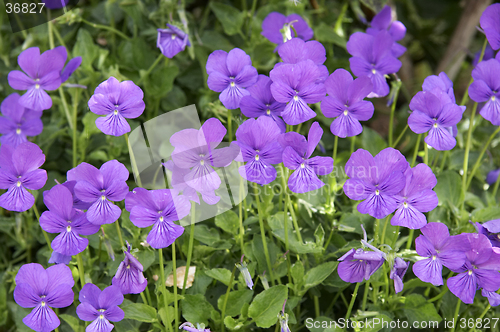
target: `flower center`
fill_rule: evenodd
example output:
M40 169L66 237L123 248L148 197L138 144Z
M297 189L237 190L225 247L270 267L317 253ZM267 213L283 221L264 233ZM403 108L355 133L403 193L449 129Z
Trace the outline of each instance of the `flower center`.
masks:
M114 115L117 115L119 111L116 109L113 111Z
M258 154L255 155L255 159L257 162L260 158Z
M42 308L43 307L47 304L43 301L41 303Z
M496 97L494 96L492 96L491 99L491 101L495 101Z
M363 260L359 260L359 262L363 262Z
M130 265L126 265L128 266L125 268L130 269Z
M343 116L347 116L348 114L348 110L344 110L343 114L345 115Z
M296 95L292 98L296 101L298 101L299 97Z
M66 229L68 233L69 232L71 231L71 226L68 225Z
M103 201L107 199L106 198L103 194L101 197L102 202Z
M16 134L19 134L17 135L21 134L21 129L19 128L16 129Z
M104 315L101 314L99 317L100 319L104 319Z
M35 84L35 88L38 89L40 88L40 85L39 84Z
M267 109L266 114L268 115L272 114L271 113L270 109Z
M234 87L236 85L234 84L236 83L232 82L230 83L231 87Z
M468 272L468 275L472 275L473 273L472 269L471 271L470 269Z
M305 168L305 164L303 163L301 163L300 167L303 168Z
M200 159L200 164L203 165L204 165L205 161L202 159L201 161Z
M433 261L437 259L437 256L435 255L433 255L432 258Z
M376 74L377 73L375 69L373 69L371 70L372 74Z
M21 186L21 182L19 181L17 181L16 186L19 187Z
M434 128L437 128L438 126L437 122L436 124L435 122L433 125Z
M164 217L162 216L160 216L159 221L162 222L164 221Z
M381 192L377 189L375 192L376 195L379 195L380 193Z
M404 208L408 208L408 203L406 202L403 203Z
M171 38L172 40L176 39L176 35L174 34L172 34Z

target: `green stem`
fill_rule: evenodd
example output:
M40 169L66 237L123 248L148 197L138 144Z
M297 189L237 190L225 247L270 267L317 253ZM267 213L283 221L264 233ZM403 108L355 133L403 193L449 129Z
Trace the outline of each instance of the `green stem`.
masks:
M144 292L141 292L140 295L142 299L144 304L149 305L147 300L144 294Z
M228 130L228 134L229 142L232 142L233 139L232 134L232 114L230 109L228 109L227 112L227 118Z
M256 183L253 183L256 203L257 204L258 216L260 228L261 236L267 265L273 286L274 286L275 282L274 276L268 250L267 244L263 219L263 213L261 209L261 207L258 189Z
M221 316L222 320L221 325L221 332L224 332L225 330L225 326L224 321L227 303L229 295L231 289L235 274L236 268L236 266L235 266L232 271L232 272L228 286L224 299L224 300L221 312Z
M50 48L52 49L55 47L53 33L53 24L50 15L50 11L48 11L48 26L49 44Z
M361 310L364 311L365 311L366 307L368 294L369 290L369 285L370 281L368 280L366 280L365 283L365 287L363 297Z
M298 227L298 222L295 214L293 205L290 199L289 198L288 204L289 202L289 207L292 218L293 223L297 236L299 242L302 243L304 243L303 242L299 226Z
M346 323L349 319L357 296L358 290L360 286L361 282L357 282L354 291L352 295L350 303L345 317L345 321ZM347 329L347 325L344 329L345 332Z
M492 194L494 199L495 199L500 183L500 173L496 180L493 190Z
M394 149L403 137L409 127L409 125L407 124L401 133L396 140L392 145L392 146Z
M423 145L424 143L424 163L429 166L428 157L428 144L425 142L425 138L424 140ZM425 134L425 136L426 138L427 134Z
M283 188L282 191L285 192L285 201L283 209L284 214L283 215L284 228L285 238L285 249L287 253L289 250L289 246L288 223L288 211L287 211L289 203L290 198L287 185L288 173L287 169L281 163L281 172L282 184ZM287 259L287 272L289 283L292 283L291 270L291 264L290 259Z
M451 332L454 332L457 325L457 320L461 303L462 302L459 298L455 309L454 318L453 322L454 322L453 326L451 330Z
M75 130L74 127L72 119L70 114L69 111L68 105L63 91L61 86L60 88L59 86L58 90L61 100L61 101L63 105L63 109L67 118L68 123L71 130L73 131Z
M139 172L137 166L134 153L130 144L129 138L127 133L125 133L124 136L127 143L128 148L130 157L131 159L131 165L134 173L136 174L137 178L137 184L140 186L138 187L142 187L142 183L141 181Z
M86 283L85 280L84 266L83 264L82 253L78 253L77 256L77 263L80 279L82 289Z
M244 178L240 177L239 199L240 204L239 202L238 208L239 212L239 219L240 239L241 252L243 256L244 246L244 234L245 232L243 224L243 204L242 200L243 192L241 191L245 190L243 188L244 184L243 179Z
M388 215L386 219L384 225L381 238L380 244L384 244L386 231L387 230L387 226L389 222L389 219L391 215Z
M75 90L73 101L73 114L72 118L73 122L72 143L72 151L73 167L77 167L77 121L78 105L78 101L80 92L77 90Z
M334 201L335 197L335 187L336 183L335 172L333 171L330 175L330 188L328 194L329 192L329 205L333 208ZM337 154L338 144L338 136L334 135L334 144L332 157L333 159L333 168L335 171L335 162Z
M474 79L471 77L470 81L469 81L467 89L466 89L463 97L459 105L464 105L467 103L468 99L468 91L471 84L473 83ZM488 43L487 39L485 37L485 40L482 49L479 59L478 63L480 63L483 59L486 47Z
M471 171L470 177L468 179L466 186L466 191L469 188L476 171L479 167L481 163L481 161L487 149L496 135L500 132L500 125L490 136L483 148Z
M313 296L314 305L315 309L315 315L317 319L320 315L320 311L319 300L318 296Z
M137 83L137 85L140 85L143 81L146 77L147 78L152 71L158 64L163 58L167 59L161 52L160 54L155 61L147 70Z
M414 229L410 229L409 232L408 238L406 246L406 249L410 249L413 241L414 231Z
M49 237L46 231L42 229L42 232L44 237L46 241L50 251L52 251L50 238ZM36 206L36 204L35 203L32 207L32 209L39 223L40 217L40 215Z
M449 155L449 150L448 150L444 152L443 157L441 161L441 164L439 168L439 171L443 171L445 164L446 161Z
M122 235L121 230L119 223L119 219L117 220L116 220L115 224L121 247L124 247L125 245L125 243L124 243Z
M350 153L352 154L354 152L355 146L356 136L352 136L354 137L351 137L351 142Z
M401 81L397 80L394 85L394 89L395 89L394 93L394 97L392 102L390 116L389 128L388 139L389 146L393 146L393 133L394 117L396 105L398 97L399 91L401 85Z
M419 134L417 138L417 141L415 147L414 153L412 159L411 166L412 168L415 164L419 149L419 148L421 137L422 134Z
M184 296L186 289L186 285L188 277L192 256L194 243L195 219L195 202L192 202L191 211L191 223L190 230L189 243L187 260L186 264L186 268L184 277L182 290L181 295Z
M117 35L129 41L133 40L132 39L123 33L109 26L93 23L86 20L82 18L81 21L86 24L94 28L99 29L106 30L112 32Z
M469 130L468 128L467 138L464 157L463 165L462 188L461 192L463 198L460 204L462 210L464 206L464 205L467 181L468 167L469 154L471 146L472 138L472 134L474 127L474 120L478 104L479 103L474 103L469 124Z
M166 281L164 273L163 251L163 249L158 249L159 250L159 254L160 276L160 286L163 297L165 310L166 320L165 324L168 326L168 331L172 332L172 326L170 322L168 311L168 301L166 288L165 281ZM159 307L158 310L160 309Z
M174 306L175 322L174 331L177 331L179 325L178 304L177 283L177 277L176 268L177 270L176 263L176 251L175 240L174 242L171 247L172 247L172 252L173 272L173 281L174 301ZM189 271L185 271L186 276L187 275Z

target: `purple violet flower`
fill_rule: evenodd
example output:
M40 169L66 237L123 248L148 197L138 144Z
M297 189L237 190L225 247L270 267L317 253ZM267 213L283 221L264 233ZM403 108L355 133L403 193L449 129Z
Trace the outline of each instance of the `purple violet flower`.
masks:
M185 322L179 326L179 329L182 329L189 332L211 332L209 328L205 329L205 328L204 324L197 324L196 328L192 323L188 322Z
M97 128L107 135L116 136L120 136L131 131L131 129L126 119L139 117L145 111L145 104L143 100L144 95L142 89L130 81L119 82L115 77L111 77L103 82L95 89L94 94L89 100L88 105L91 111L98 115L107 115L104 117L100 117L95 121Z
M483 296L489 299L488 300L489 304L493 307L500 305L500 294L499 294L495 292L487 291L484 289L482 289L481 292L482 296Z
M418 256L427 257L418 261L413 265L413 272L422 281L431 283L436 286L443 285L442 271L443 265L450 269L457 269L464 265L466 257L464 251L468 249L466 242L464 245L464 239L462 235L454 236L450 236L446 225L438 222L430 222L419 230L423 233L415 239L415 245Z
M20 95L16 93L13 93L3 100L0 106L2 116L0 116L0 134L3 134L0 138L0 143L13 146L14 148L22 143L27 142L27 136L37 136L43 131L43 124L40 118L41 118L42 113L27 109L19 104Z
M39 190L44 186L47 180L47 171L38 168L45 162L45 156L42 151L36 144L29 142L25 142L14 148L8 145L2 145L0 148L0 189L7 189L9 190L0 196L0 207L10 211L23 212L31 208L35 202L35 197L26 189L33 190Z
M115 326L108 321L118 322L124 319L124 311L118 307L124 300L123 294L120 292L120 288L116 286L110 286L101 291L97 286L91 283L87 283L82 289L79 294L80 305L77 306L76 312L79 318L84 321L93 321L86 329L87 332L110 332Z
M84 162L68 172L67 177L69 181L77 181L74 190L76 196L82 201L92 204L87 211L87 219L92 223L98 225L106 224L115 222L120 217L122 210L111 202L122 201L129 191L126 181L129 177L129 173L126 167L116 160L112 160L103 164L100 169Z
M491 47L489 43L486 46L485 51L483 56L482 61L484 61L495 58L495 52ZM481 49L474 54L473 62L472 63L472 67L476 67L479 62L479 60L481 53Z
M58 184L48 191L44 192L44 202L49 210L42 213L40 217L40 225L43 230L49 233L59 233L52 242L52 249L61 254L67 256L72 256L84 251L89 243L88 239L80 237L83 235L92 235L99 231L100 226L93 224L88 221L84 212L73 207L73 198L71 192L64 185Z
M70 191L73 197L73 206L75 209L84 210L88 210L92 204L92 203L85 202L81 200L75 195L74 188L77 182L78 181L73 180L71 181L67 181L61 184L64 186Z
M316 113L306 104L313 104L321 101L325 95L325 89L323 83L317 83L320 78L321 73L317 66L313 61L308 59L295 64L285 64L275 67L270 73L270 77L273 82L271 86L271 91L275 99L279 102L287 104L281 115L286 123L292 125L297 125L315 117Z
M19 65L24 72L16 70L9 73L8 77L9 85L16 90L28 90L19 100L19 103L26 108L36 111L42 111L48 109L52 106L52 101L49 95L45 91L57 90L62 82L66 81L73 71L76 70L81 63L81 57L77 57L71 60L65 68L64 67L67 57L67 52L64 46L60 46L40 54L39 47L32 47L27 49L20 54L18 58Z
M409 106L412 111L408 119L408 124L411 130L418 134L422 134L428 132L428 136L425 138L425 142L437 150L450 150L457 144L453 134L453 127L460 122L465 108L459 106L452 102L447 92L437 88L430 91L422 91L417 93L412 99Z
M489 43L494 50L500 49L500 22L498 19L500 16L500 4L496 3L487 7L482 14L480 20L480 25L484 32L486 36Z
M381 31L374 36L360 32L357 32L351 35L346 46L348 51L353 57L349 59L351 69L354 75L359 76L368 76L372 81L373 85L373 89L368 97L383 97L389 94L390 89L385 77L385 75L396 73L400 69L402 64L391 52L391 48L393 43L393 39L387 31Z
M469 86L469 95L472 100L479 103L486 102L480 111L481 116L496 126L500 126L500 61L496 59L491 59L489 60L480 62L472 72L472 77L474 78L474 82Z
M318 122L314 122L310 128L307 141L303 135L292 132L283 134L279 139L283 149L283 165L289 169L294 171L290 176L288 182L288 186L291 191L295 193L306 193L320 188L325 185L318 177L318 175L326 175L332 172L333 168L333 158L318 156L310 158L324 133Z
M319 42L314 40L306 42L299 38L293 38L277 48L279 55L283 61L276 64L275 68L286 63L295 64L308 59L312 61L317 65L320 72L320 76L317 81L317 83L323 82L329 76L329 72L326 66L322 64L326 61L326 51L323 45Z
M348 252L338 259L340 262L337 268L339 276L343 281L352 283L361 282L364 280L368 280L382 265L384 263L385 259L381 253L373 251L365 251L361 249L350 249Z
M488 221L482 224L478 222L473 223L474 226L479 234L482 234L486 236L490 241L492 246L500 248L500 219L498 219L494 220Z
M24 324L33 330L39 332L47 332L52 331L60 325L60 320L51 308L62 308L72 305L74 298L74 294L72 289L74 282L71 270L66 265L60 264L51 266L45 270L40 264L34 263L22 265L15 278L16 286L14 290L14 298L16 303L24 308L35 308L23 320Z
M69 256L63 255L53 250L50 258L48 262L50 264L61 264L68 265L70 262L72 258L72 256Z
M291 331L288 325L289 315L285 312L286 300L284 301L283 307L281 311L278 315L278 319L280 324L280 331L283 332L291 332Z
M220 121L215 118L209 118L202 126L199 130L193 129L185 129L178 132L171 136L170 141L175 148L172 154L172 160L177 167L190 170L183 178L184 182L190 187L201 193L203 200L208 204L216 204L221 198L215 195L215 190L220 187L221 181L219 176L213 167L227 167L236 157L240 151L236 144L232 144L228 147L217 149L216 148L222 141L227 131Z
M286 123L279 117L286 105L285 103L281 103L276 101L273 96L270 89L272 82L270 78L264 75L259 75L257 82L253 85L247 88L247 91L251 93L243 97L240 102L240 107L242 114L250 118L256 118L262 116L268 116L274 120L282 133L286 132Z
M133 206L130 213L130 220L136 227L143 228L153 226L147 237L147 241L153 248L158 249L165 248L171 245L179 236L183 234L184 228L174 223L188 215L191 207L189 200L183 196L177 196L175 191L168 189L161 189L148 191L140 202Z
M437 185L437 180L430 167L424 164L419 164L413 168L408 168L406 172L406 183L403 189L396 197L398 207L394 215L391 220L391 225L396 226L403 226L412 229L419 229L426 225L427 221L423 212L428 212L437 207L439 201L436 193L432 189Z
M284 39L283 35L281 31L285 28L285 25L292 25L297 34L296 38L297 37L305 41L309 40L313 37L314 33L313 31L306 22L301 16L297 14L293 14L286 16L280 13L276 12L270 12L262 22L262 30L261 34L266 38L273 43L280 45L284 43Z
M277 139L280 134L280 131L276 123L270 117L262 116L256 119L249 119L243 122L237 130L236 135L237 140L236 144L240 147L242 155L242 161L246 162L245 166L240 166L239 172L242 177L247 180L262 185L271 183L277 177L277 171L272 165L281 163L283 150Z
M390 273L390 279L394 280L394 282L395 292L398 293L402 291L404 285L402 280L408 268L410 263L409 262L405 262L402 258L398 257L397 256L394 260Z
M500 169L496 169L498 170L493 170L489 172L487 176L486 181L489 185L494 185L500 175Z
M324 98L321 104L321 109L324 115L329 118L335 118L330 127L331 133L341 138L356 136L362 132L362 127L359 121L367 121L373 116L374 110L373 104L369 101L362 100L373 90L373 85L371 81L368 77L360 77L354 80L349 72L343 69L338 69L328 77L324 83L328 96Z
M376 14L370 23L371 27L367 28L366 33L373 36L377 35L381 31L388 31L394 42L391 49L392 53L395 57L399 57L404 54L407 48L395 42L404 38L406 32L406 28L402 22L398 21L393 21L392 14L392 10L390 6L386 5L377 15Z
M177 54L185 49L186 46L190 46L189 38L187 34L179 28L171 24L166 23L167 27L166 29L157 29L158 33L157 42L157 47L161 50L162 54L168 58L173 58Z
M447 280L447 286L451 292L465 303L472 304L477 290L481 288L489 292L496 292L500 287L500 252L493 250L490 242L487 237L481 234L473 233L466 233L462 242L469 242L460 244L463 246L465 245L471 249L465 252L466 258L465 264L457 268L449 268L453 271L459 274Z
M374 157L367 150L359 149L353 153L346 164L346 173L350 178L345 183L343 187L345 193L350 199L357 200L365 200L357 206L358 211L364 214L368 214L375 218L380 219L384 218L395 211L399 205L395 196L403 190L406 181L405 172L410 167L404 156L398 150L391 148L386 148Z
M191 170L181 168L174 164L173 160L169 160L165 163L163 163L164 167L171 172L171 179L170 183L171 187L179 193L186 197L191 201L200 204L200 199L198 195L196 190L188 185L184 180L185 176L189 174ZM202 197L208 201L217 201L219 200L213 191L211 193Z
M456 102L453 87L453 82L449 78L445 72L442 72L437 75L431 75L425 78L422 87L422 91L435 91L436 88L446 93L449 97L451 102L454 103ZM461 106L464 107L466 106Z
M120 264L116 273L112 280L112 285L118 286L120 289L122 294L138 294L145 290L148 282L146 278L144 277L143 272L144 269L142 264L130 253L131 247L127 242L127 251L124 252L125 258Z
M241 98L251 93L245 89L256 83L258 78L258 72L252 65L251 57L242 50L238 48L234 48L228 53L218 49L209 55L206 65L206 71L209 76L207 82L208 86L212 91L221 92L219 99L226 108L231 109L235 109L239 108Z
M243 277L247 286L250 290L252 290L254 284L251 276L247 266L247 263L243 260L244 256L241 257L241 262L239 265L237 262L236 266L239 270Z

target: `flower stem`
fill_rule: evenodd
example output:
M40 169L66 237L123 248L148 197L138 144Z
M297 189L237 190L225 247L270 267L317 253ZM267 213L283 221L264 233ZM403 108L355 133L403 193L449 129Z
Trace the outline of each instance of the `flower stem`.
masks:
M267 244L265 233L265 230L263 220L263 210L262 212L261 207L258 189L256 183L253 183L256 203L257 204L258 214L260 229L263 245L267 265L273 286L274 286L275 283L274 276L270 259Z
M175 240L174 242L171 247L172 247L172 252L173 272L173 281L174 301L174 308L175 320L174 331L177 331L179 325L178 304L177 283L176 262L176 251ZM187 271L185 273L187 276Z
M73 113L72 118L73 122L72 141L72 151L73 167L77 167L77 120L78 106L78 102L80 93L77 88L74 93L73 102Z
M67 118L68 123L71 130L73 131L75 130L74 127L72 119L70 114L69 111L68 105L63 91L61 86L60 88L59 86L58 90L61 100L61 101L63 105L63 109Z
M493 190L492 194L494 199L495 199L500 183L500 174L499 174L496 180Z
M394 85L393 86L394 90L394 95L391 107L390 118L389 127L388 140L389 146L393 146L393 133L394 117L396 105L400 88L401 84L401 80L396 80Z
M413 241L414 231L414 229L410 229L409 232L408 238L406 246L406 249L410 249Z
M288 203L289 203L290 212L292 217L293 224L297 235L298 241L301 243L303 243L302 236L301 238L300 228L299 228L297 219L295 214L293 205L290 199L289 199Z
M424 163L429 166L428 155L429 154L428 149L428 145L425 141L425 139L423 143L424 145ZM425 138L427 135L426 133Z
M121 32L109 26L93 23L86 20L82 18L81 21L86 24L94 28L99 29L106 30L112 32L129 41L133 40L128 36Z
M345 317L346 324L349 319L357 296L358 290L359 288L361 283L359 282L357 282L354 291L352 295L350 303ZM345 332L347 329L347 325L344 329Z
M409 125L407 124L396 140L392 145L393 148L395 148L403 137L409 127Z
M500 132L500 125L490 136L483 148L471 171L470 177L468 179L466 186L466 191L469 188L475 173L479 167L481 163L481 161L486 151L494 137Z
M224 321L227 303L230 291L232 287L232 282L233 284L236 268L236 266L234 266L232 272L228 286L224 299L224 300L221 312L221 320L222 318L221 327L221 332L224 332L225 330L225 326Z
M354 137L351 137L351 143L350 152L352 155L353 151L354 153L355 147L356 136L352 136Z
M137 183L140 186L138 187L142 187L142 183L141 181L139 172L137 166L134 153L133 152L129 139L127 132L126 134L125 132L124 136L127 143L128 148L130 157L131 159L131 164L134 175L136 175Z
M451 332L454 332L457 325L457 320L461 303L462 302L459 298L455 309L454 318L453 322L454 322L453 326L451 330Z
M228 109L227 112L227 123L228 127L227 132L228 130L228 136L229 142L232 142L233 139L232 134L232 113L230 109Z
M163 251L160 247L159 251L159 255L160 275L160 285L161 291L163 295L164 305L166 320L165 325L167 325L168 329L168 331L172 332L172 326L170 322L168 311L168 301L166 288L165 281L166 281L164 273ZM160 309L159 307L158 310Z
M85 278L84 267L82 258L82 254L81 252L77 254L77 263L79 274L81 286L83 288L86 282L85 283Z
M144 304L149 305L147 300L144 294L144 292L141 292L140 295L142 299Z
M328 201L330 206L333 208L335 196L335 191L334 193L336 183L335 172L330 173L330 184L329 195L329 199ZM335 135L334 140L333 155L332 153L333 163L333 169L335 169L335 162L337 153L338 145L338 136Z
M187 259L186 264L186 268L184 277L182 290L181 295L185 294L187 280L188 278L190 265L191 263L193 249L194 241L194 237L195 215L195 202L191 202L192 206L191 207L191 221L190 230L189 243Z
M243 193L242 194L244 184L243 179L244 178L240 177L239 198L239 202L240 202L238 206L239 214L239 220L240 238L240 242L241 252L243 256L244 246L244 234L245 232L243 224L243 203L242 199Z
M463 199L461 201L461 208L463 209L464 205L465 197L467 182L468 166L469 154L471 146L472 138L472 134L474 127L474 120L478 104L479 103L474 103L469 124L469 127L467 135L467 139L465 149L464 159L463 164L462 187L462 195Z
M471 77L466 90L462 99L460 103L460 105L464 105L467 103L469 95L468 96L468 91L471 84L473 83L474 79L475 78ZM485 37L485 39L480 56L478 62L479 64L483 59L486 47L488 43L487 39Z
M419 149L419 148L421 137L422 134L419 134L417 138L417 141L415 147L414 153L412 159L411 166L412 168L415 164Z
M147 78L152 71L164 57L168 62L168 58L166 58L161 52L160 54L155 61L147 70L137 83L137 85L141 84L143 82L145 78Z
M288 211L287 211L289 203L290 198L287 186L288 172L282 163L281 165L282 181L283 190L281 190L285 192L285 201L283 209L284 214L283 215L284 226L285 240L285 249L288 253L289 249L289 245L288 226ZM291 266L290 259L287 259L287 271L289 283L292 283L291 270Z
M49 237L46 231L42 229L42 232L46 241L50 251L52 251L50 238ZM32 209L39 223L40 219L40 215L38 210L35 203L32 207Z
M115 224L121 247L124 247L125 245L125 243L124 243L122 235L121 230L119 223L119 219L115 221Z
M369 285L370 281L368 280L366 280L365 283L365 287L363 297L362 305L361 310L364 311L365 311L366 307L368 294L369 290Z

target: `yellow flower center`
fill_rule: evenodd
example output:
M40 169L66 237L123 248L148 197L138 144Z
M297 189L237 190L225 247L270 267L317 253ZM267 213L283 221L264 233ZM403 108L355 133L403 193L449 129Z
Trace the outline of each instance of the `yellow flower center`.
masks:
M272 114L271 113L270 109L267 109L266 114L268 115Z
M16 129L16 134L19 134L17 135L21 134L21 129L19 128Z
M377 189L375 192L376 195L379 195L380 193L381 192Z
M300 167L303 168L305 168L305 164L303 162Z
M343 116L347 116L348 114L348 110L344 110L343 114L345 115Z
M39 84L35 84L35 88L38 89L40 88L40 85Z
M101 197L102 202L103 201L107 199L106 198L103 194Z
M256 156L255 154L255 160L258 161L260 157L259 157L258 153Z
M16 184L17 187L20 187L21 186L21 182L19 180Z
M292 98L296 101L298 101L299 97L296 95Z
M202 159L201 161L200 159L200 164L203 165L204 165L205 161Z
M370 71L374 74L376 74L376 71L377 70L373 69Z
M433 255L432 258L432 260L436 260L437 259L436 255Z
M66 230L67 228L67 232L70 232L71 230L71 226L67 226Z
M234 84L236 83L232 82L230 83L231 87L234 87L236 85Z
M470 269L468 272L468 275L472 275L473 273L472 269L471 271Z

